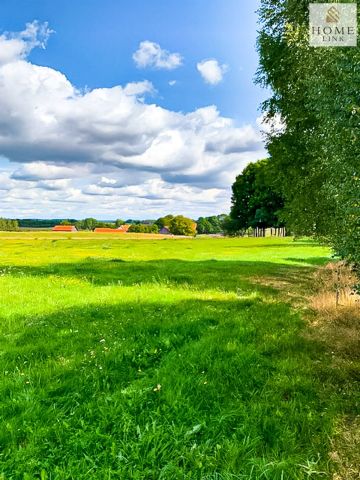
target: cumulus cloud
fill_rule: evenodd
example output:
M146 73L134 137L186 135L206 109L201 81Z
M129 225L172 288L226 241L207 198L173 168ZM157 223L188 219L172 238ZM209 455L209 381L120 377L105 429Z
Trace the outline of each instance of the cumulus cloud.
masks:
M219 64L218 60L214 59L210 59L208 60L203 60L197 64L197 69L200 73L205 82L211 85L216 85L220 83L223 79L224 75L228 69L228 66L224 64Z
M42 46L49 32L48 25L31 24L35 33L31 34L31 28L27 27L28 34L5 34L1 36L2 47L1 55L9 60L0 64L0 156L10 161L4 182L9 188L0 190L0 201L6 215L40 215L44 213L62 217L72 212L78 216L90 214L109 217L124 216L156 216L171 211L195 216L225 211L229 208L230 187L235 177L249 161L253 161L265 155L260 133L256 125L237 126L232 119L222 117L215 106L208 106L189 113L174 112L144 100L144 95L155 92L151 81L133 82L126 85L83 91L77 90L62 73L52 68L34 65L27 60L26 53L35 44ZM20 39L25 45L14 54L12 39Z
M146 94L144 93L154 94L156 91L153 85L150 81L146 80L145 81L128 83L124 89L124 93L127 95L136 95L134 96Z
M33 21L32 23L27 23L25 28L22 32L10 33L5 33L0 36L0 65L24 58L30 53L32 49L36 47L45 48L47 41L53 30L50 29L47 22L41 24L37 21Z
M133 55L133 59L135 63L138 68L143 68L150 67L160 69L172 70L182 65L182 56L178 53L171 53L166 50L161 48L159 44L147 40L140 43L137 51Z

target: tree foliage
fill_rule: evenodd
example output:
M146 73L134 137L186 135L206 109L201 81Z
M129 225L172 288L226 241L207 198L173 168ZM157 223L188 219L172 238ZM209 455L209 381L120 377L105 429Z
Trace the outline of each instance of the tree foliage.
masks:
M78 230L93 230L96 228L113 228L113 229L117 228L116 223L112 222L108 222L100 221L94 218L90 217L76 222L75 225Z
M163 228L164 227L169 227L171 221L174 217L173 215L169 214L156 220L156 225L158 225L159 229Z
M19 225L17 220L2 218L0 218L0 231L18 231L19 229Z
M205 217L200 217L197 221L197 232L200 234L214 234L221 233L224 231L223 227L223 223L226 217L227 216L223 214L221 215Z
M92 230L97 227L98 223L98 222L95 218L89 217L91 218L86 218L77 222L76 223L75 225L78 230Z
M342 257L355 264L360 265L360 53L360 48L314 48L309 46L308 33L309 18L308 13L309 2L304 0L262 0L260 11L261 29L258 42L260 56L259 83L272 89L273 95L263 106L270 126L280 118L284 127L278 131L273 129L268 138L268 148L278 185L285 197L285 215L292 228L296 232L316 235L326 239Z
M280 193L276 191L272 184L270 165L268 160L262 160L255 163L250 163L241 174L237 176L232 188L233 193L232 198L232 205L230 215L232 222L227 222L227 228L231 230L239 231L257 227L262 228L283 226L283 222L279 219L279 215L283 207L283 199Z
M159 228L158 225L154 224L133 224L129 227L128 232L137 233L157 233L159 232Z
M192 236L196 234L196 223L192 220L188 218L181 215L179 215L172 218L168 226L170 231L173 235L179 235Z

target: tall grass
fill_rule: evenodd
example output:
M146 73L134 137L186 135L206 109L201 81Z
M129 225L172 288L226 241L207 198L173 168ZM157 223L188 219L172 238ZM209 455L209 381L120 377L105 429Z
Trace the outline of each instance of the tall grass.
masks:
M309 290L315 268L329 260L329 252L313 243L279 239L118 240L82 235L68 239L48 234L36 240L27 233L1 239L0 276L1 354L0 359L3 375L1 386L0 471L5 479L219 479L285 479L330 478L337 462L328 454L333 450L331 439L343 415L354 410L355 392L350 389L344 394L343 373L329 368L328 346L322 340L313 336L289 291L301 295Z

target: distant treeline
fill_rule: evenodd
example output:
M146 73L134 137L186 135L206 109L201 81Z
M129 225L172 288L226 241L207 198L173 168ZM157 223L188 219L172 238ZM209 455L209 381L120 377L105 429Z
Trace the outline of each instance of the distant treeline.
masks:
M20 228L51 228L61 223L63 219L18 219L17 221ZM67 221L69 221L71 225L77 221L75 219L71 219Z
M142 220L144 221L129 219L125 221L121 219L110 222L99 221L94 218L87 218L78 221L64 220L57 222L66 225L74 225L79 230L87 230L91 231L97 228L117 228L125 224L130 225L128 232L133 233L158 233L165 228L167 232L176 235L182 235L191 236L197 233L208 234L221 233L223 230L223 223L227 216L223 215L207 217L200 217L197 222L182 215L175 216L171 214L155 219Z
M0 231L18 231L19 229L19 225L17 220L13 219L0 218Z
M130 225L129 232L138 233L159 233L162 228L166 228L171 233L175 235L215 234L220 234L224 232L229 221L229 217L225 214L214 216L204 217L200 217L196 220L191 219L182 215L175 216L171 214L155 219L138 220L132 219L123 220L117 219L113 221L100 221L92 217L89 217L81 220L71 219L28 219L6 220L6 222L16 222L17 226L16 229L50 229L57 225L71 225L75 226L77 230L84 230L91 231L97 228L111 228L115 229L125 224ZM3 225L0 229L5 231L5 223ZM8 224L7 230L11 229Z

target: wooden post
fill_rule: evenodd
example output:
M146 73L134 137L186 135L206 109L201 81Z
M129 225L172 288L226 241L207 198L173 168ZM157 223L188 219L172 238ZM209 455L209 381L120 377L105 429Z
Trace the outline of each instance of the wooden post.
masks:
M336 307L337 309L339 305L340 293L340 281L341 277L340 272L340 265L338 265L337 268L337 276L336 293Z

